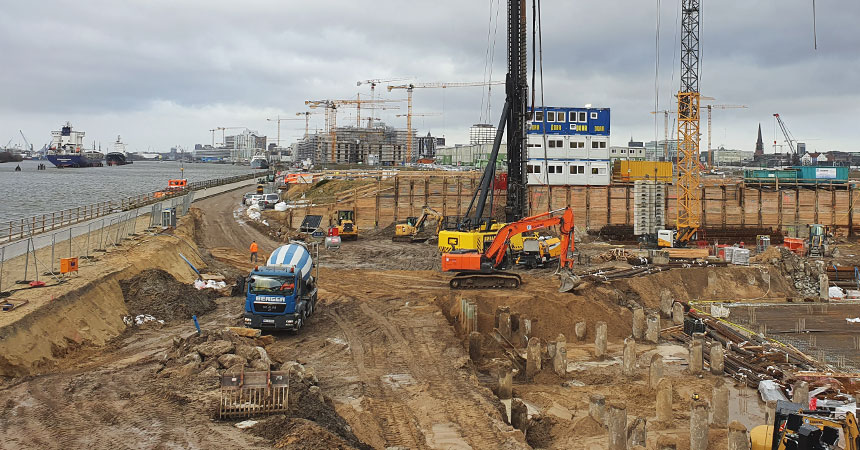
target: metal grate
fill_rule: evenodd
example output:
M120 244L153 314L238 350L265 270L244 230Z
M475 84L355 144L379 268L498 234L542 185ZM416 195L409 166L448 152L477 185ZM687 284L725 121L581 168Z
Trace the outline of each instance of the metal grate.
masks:
M265 372L243 372L239 374L221 376L221 395L218 412L219 419L224 419L246 417L284 412L288 410L289 404L289 372L282 371L276 372L267 371Z

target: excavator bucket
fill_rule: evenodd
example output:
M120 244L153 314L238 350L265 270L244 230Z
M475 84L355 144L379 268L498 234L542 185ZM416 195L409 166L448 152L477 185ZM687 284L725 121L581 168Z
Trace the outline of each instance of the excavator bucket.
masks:
M226 374L221 376L221 396L218 411L218 419L228 419L287 412L289 405L289 373L285 371L261 371L259 372L243 372L239 374Z
M560 280L560 286L558 290L560 292L572 292L576 288L582 284L583 280L578 276L572 272L568 269L561 269L558 273Z

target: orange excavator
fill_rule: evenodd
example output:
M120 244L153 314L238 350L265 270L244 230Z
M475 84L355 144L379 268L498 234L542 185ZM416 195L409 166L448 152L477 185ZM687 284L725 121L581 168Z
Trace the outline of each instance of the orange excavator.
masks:
M574 216L571 207L547 212L513 222L501 228L492 242L483 253L472 250L457 250L442 254L442 272L457 272L449 283L450 287L456 289L481 288L518 288L522 281L518 274L502 271L507 261L506 257L510 238L524 232L531 232L558 225L560 229L561 245L558 274L561 278L560 292L569 292L581 284L582 280L572 272L573 262L571 255L574 249Z

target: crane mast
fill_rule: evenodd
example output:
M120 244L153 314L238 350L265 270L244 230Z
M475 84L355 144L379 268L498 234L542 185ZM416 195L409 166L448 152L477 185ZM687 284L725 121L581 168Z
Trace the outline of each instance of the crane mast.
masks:
M507 100L510 104L507 116L507 168L508 172L507 185L507 200L505 210L506 222L514 222L527 216L525 167L527 159L526 150L526 119L528 92L527 63L526 0L508 0L508 71L506 88Z
M692 239L701 224L701 201L700 184L701 172L699 158L700 120L700 103L699 78L700 63L699 58L700 0L682 0L682 20L680 90L678 94L678 147L679 155L678 168L677 203L678 209L676 222L677 240L683 244Z

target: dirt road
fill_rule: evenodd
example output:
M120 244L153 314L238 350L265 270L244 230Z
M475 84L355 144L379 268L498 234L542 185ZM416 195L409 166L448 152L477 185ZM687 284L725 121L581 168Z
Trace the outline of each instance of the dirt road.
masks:
M373 267L370 260L393 261L377 255L362 259L362 252L369 247L360 242L346 242L339 252L324 254L325 267L320 276L320 311L298 335L279 334L269 351L274 356L286 360L296 360L316 368L322 390L341 404L337 409L348 421L358 437L376 448L399 446L411 448L528 448L502 420L501 406L489 390L480 386L468 366L468 358L449 324L433 302L434 296L448 294L447 283L437 272L357 270L352 267ZM232 246L243 252L247 236L256 237L262 251L271 252L277 244L232 216L241 192L206 200L199 205L203 212L203 245L215 247ZM385 243L384 247L404 259L412 259L407 251L397 251ZM416 248L426 252L429 245Z

